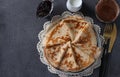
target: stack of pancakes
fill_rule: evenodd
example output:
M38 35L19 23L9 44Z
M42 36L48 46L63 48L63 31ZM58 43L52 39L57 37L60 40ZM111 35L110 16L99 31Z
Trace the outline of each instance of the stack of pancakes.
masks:
M97 45L96 33L95 32L91 23L87 21L83 18L79 16L75 15L71 16L69 16L65 18L62 19L56 23L51 24L47 30L43 41L42 42L43 44L45 57L50 65L56 68L64 71L75 72L80 71L88 67L93 64L98 57L99 57L100 53L100 49Z

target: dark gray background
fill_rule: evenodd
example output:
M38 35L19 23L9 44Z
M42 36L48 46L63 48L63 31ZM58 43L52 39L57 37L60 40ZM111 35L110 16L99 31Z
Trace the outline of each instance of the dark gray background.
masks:
M38 52L36 48L36 45L38 41L38 34L43 28L43 23L50 19L37 19L35 15L36 9L38 5L42 0L0 0L0 77L57 77L59 76L50 73L47 69L46 65L45 65L40 62ZM120 77L120 30L120 15L116 21L118 32L117 39L114 46L113 51L111 58L109 72L107 77ZM81 10L79 10L83 12L83 14L89 16L93 18L95 23L101 26L102 30L104 26L104 25L97 20L95 14L94 9L97 2L97 0L83 0L83 5ZM58 14L60 14L66 10L67 10L66 5L66 0L55 0L54 3L54 9L51 15L52 16ZM96 69L91 77L98 77L98 73L99 69ZM120 0L117 0L119 4L120 4Z

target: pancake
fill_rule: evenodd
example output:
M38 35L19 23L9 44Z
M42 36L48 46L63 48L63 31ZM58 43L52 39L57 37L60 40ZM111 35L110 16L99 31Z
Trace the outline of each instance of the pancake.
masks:
M49 64L56 68L64 71L75 72L80 71L87 68L88 67L93 64L98 57L99 57L100 53L100 49L97 45L96 33L94 32L93 25L89 22L87 21L83 18L79 16L75 15L71 16L69 16L65 18L64 18L58 22L50 25L46 32L45 36L42 42L43 43L44 51L45 56Z

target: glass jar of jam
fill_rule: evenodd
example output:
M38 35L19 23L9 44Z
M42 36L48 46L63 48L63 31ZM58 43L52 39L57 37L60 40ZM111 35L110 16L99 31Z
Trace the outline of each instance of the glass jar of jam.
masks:
M53 8L53 0L42 0L44 1L40 2L39 6L37 7L36 16L39 17L46 17L52 12Z
M96 6L95 9L97 18L101 21L104 22L111 22L116 21L114 20L118 17L119 13L119 7L115 0L100 0Z

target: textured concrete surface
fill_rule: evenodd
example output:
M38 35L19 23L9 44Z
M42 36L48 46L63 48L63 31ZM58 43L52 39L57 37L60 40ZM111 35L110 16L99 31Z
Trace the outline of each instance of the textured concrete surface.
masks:
M47 69L46 65L42 64L39 59L39 56L36 47L36 45L38 41L38 34L43 28L44 21L45 22L49 20L50 19L37 19L35 13L36 15L36 9L38 5L42 0L0 0L0 77L57 77L59 76L50 73ZM117 39L114 46L110 62L110 66L109 70L108 75L107 77L120 77L120 50L120 15L116 21L118 32ZM81 10L80 11L85 15L92 17L94 20L95 24L98 24L103 30L104 24L99 22L96 18L95 13L95 6L97 2L97 0L83 0L83 5ZM65 11L67 10L66 5L66 0L54 0L54 9L51 15L52 16L60 14ZM89 77L98 77L99 69L99 68L95 70L92 76ZM117 0L119 4L120 4L120 0Z

